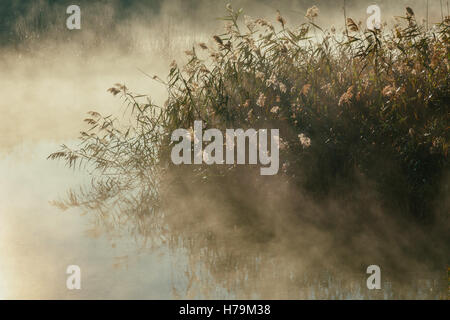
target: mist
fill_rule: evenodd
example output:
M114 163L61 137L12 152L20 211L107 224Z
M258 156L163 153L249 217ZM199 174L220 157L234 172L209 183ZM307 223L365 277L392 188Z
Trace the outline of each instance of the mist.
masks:
M167 97L166 87L150 78L155 74L165 80L174 59L181 65L189 59L184 52L201 42L211 45L213 35L223 33L225 1L78 1L81 11L81 30L67 30L65 25L67 2L39 0L35 1L2 1L0 8L1 29L0 40L0 87L4 94L0 104L0 167L2 171L1 222L2 264L9 278L10 298L77 298L52 282L52 275L57 273L62 285L65 277L59 257L67 253L63 243L67 238L73 251L62 260L68 263L78 257L92 266L90 279L98 286L81 297L157 297L158 289L171 298L259 297L264 298L380 298L440 297L443 282L438 282L448 261L448 230L449 197L447 191L450 177L444 178L437 219L424 230L402 219L392 219L384 210L370 180L361 175L357 190L352 190L352 202L337 191L322 199L312 199L300 187L294 188L282 177L262 180L251 171L242 170L239 181L234 180L218 185L192 189L189 180L178 182L185 187L173 188L168 176L161 187L167 233L158 238L162 249L178 253L174 263L169 253L158 261L144 233L124 232L117 240L99 220L77 219L87 210L75 209L62 213L48 202L66 197L66 190L78 185L89 186L89 174L47 164L46 156L62 143L75 144L87 113L92 110L126 120L128 107L106 90L116 83L124 84L135 93L148 94L156 104L163 105ZM275 20L277 8L290 26L304 23L306 10L313 5L319 6L320 14L315 23L328 29L333 25L341 32L344 28L343 4L332 1L287 1L231 1L233 7L242 8L247 15ZM394 1L376 1L381 9L382 21L392 25L396 23L395 16L404 15L406 5L413 8L421 24L426 17L426 1ZM384 283L392 288L381 293L369 293L365 287L365 267L376 263L386 270ZM144 257L134 259L129 270L118 262L118 274L131 281L115 282L115 294L107 292L114 276L98 277L105 265L114 274L112 267L120 256L139 256L145 251ZM366 8L374 2L347 0L346 15L364 23L367 18ZM429 2L429 24L441 21L441 8L438 0ZM36 274L44 273L44 279L24 281L14 269L19 265L29 265L35 262L34 270L24 271L27 279L35 279ZM93 222L101 235L94 239L85 236L85 230L92 230ZM139 283L142 278L153 288L150 294ZM417 293L411 289L422 281L427 283ZM156 271L143 274L150 263ZM171 267L176 275L165 274L163 270ZM136 210L135 206L124 203L125 209ZM253 194L242 194L242 190L254 190ZM99 217L93 209L87 216ZM163 280L156 278L155 273L164 274ZM67 227L70 235L57 229ZM443 15L449 15L446 2Z

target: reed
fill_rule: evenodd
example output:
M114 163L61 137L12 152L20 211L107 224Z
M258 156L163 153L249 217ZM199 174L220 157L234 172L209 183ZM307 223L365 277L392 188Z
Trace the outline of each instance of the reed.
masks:
M182 67L173 62L166 80L153 77L167 87L168 99L163 107L153 104L148 96L136 95L123 85L117 84L108 91L123 98L129 108L134 122L128 128L120 129L117 120L92 112L86 121L91 127L89 131L81 133L81 148L73 149L66 146L48 158L63 159L71 167L88 162L100 179L122 188L136 189L141 182L147 184L156 204L158 186L161 176L180 169L170 163L170 135L176 128L190 128L195 120L202 120L208 128L279 128L282 139L281 159L283 176L293 185L299 186L315 197L324 197L339 189L342 194L349 194L357 187L356 175L361 174L373 182L384 203L395 213L423 221L432 221L437 214L436 200L448 169L449 125L449 22L448 17L431 30L417 24L413 10L408 7L401 23L392 29L366 30L347 17L344 35L318 26L312 20L291 28L279 12L275 23L262 19L242 18L242 12L227 5L226 26L223 34L214 36L209 44L203 43L186 52L189 61ZM192 184L231 176L240 170L225 165L216 167L204 166L183 168L183 172L191 171ZM305 148L301 138L310 140L310 146Z

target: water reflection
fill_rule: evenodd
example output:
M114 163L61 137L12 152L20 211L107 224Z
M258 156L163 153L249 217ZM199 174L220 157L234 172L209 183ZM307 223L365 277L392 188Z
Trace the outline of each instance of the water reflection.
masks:
M215 213L202 199L192 200L190 210L178 193L177 200L168 198L173 202L162 215L150 217L146 215L149 204L144 192L130 200L130 194L119 194L120 202L105 204L101 209L76 206L63 212L48 202L57 199L64 199L70 186L83 185L89 187L89 177L81 172L67 169L63 165L45 160L46 156L58 147L53 143L23 145L0 161L0 174L3 180L0 185L1 237L0 247L1 293L4 298L61 298L65 299L130 298L143 299L200 298L223 299L229 298L344 299L386 299L409 298L434 299L444 297L445 289L445 272L409 274L407 282L398 282L394 274L383 274L381 291L368 291L365 285L366 277L363 268L351 273L333 268L326 258L319 264L313 250L297 253L287 250L281 241L269 241L245 234L249 231L233 225L230 214L223 220L225 206L217 208ZM83 269L82 291L70 291L65 288L65 268L70 264L78 264ZM123 217L134 212L142 212L139 219L113 225L101 218L108 209ZM205 208L209 210L209 220L203 215ZM197 205L203 203L204 209Z
M127 189L105 196L103 188L95 195L86 191L80 192L66 199L63 206L89 209L91 215L95 217L96 224L105 228L111 235L133 238L137 247L144 252L163 252L172 258L170 267L171 279L171 298L182 299L221 299L225 298L244 299L443 299L446 293L446 282L443 270L426 271L427 263L423 267L417 262L421 256L410 257L406 255L391 257L392 261L386 261L381 253L368 248L365 256L352 245L345 246L335 241L333 232L327 232L277 211L278 217L261 214L269 211L251 212L251 207L240 197L233 198L223 185L215 186L208 185L202 186L187 185L180 181L180 176L161 183L160 192L162 199L156 208L144 183L138 181L133 190ZM368 290L366 286L367 275L365 270L370 261L382 261L382 290ZM398 251L392 250L380 239L382 250L388 256ZM128 258L117 258L116 266L120 268ZM242 195L255 201L254 196ZM267 206L267 202L261 200L262 206Z
M172 278L171 272L175 272L174 265L182 265L184 260L182 253L170 255L167 249L163 246L151 251L139 248L133 238L120 237L113 239L82 211L74 208L63 213L48 202L65 196L68 184L72 185L83 184L89 181L85 175L46 160L46 156L59 145L52 143L43 143L19 146L0 160L0 251L0 291L2 298L13 299L112 299L123 298L150 299L171 298ZM82 270L82 291L70 291L66 289L66 267L71 264L79 265Z

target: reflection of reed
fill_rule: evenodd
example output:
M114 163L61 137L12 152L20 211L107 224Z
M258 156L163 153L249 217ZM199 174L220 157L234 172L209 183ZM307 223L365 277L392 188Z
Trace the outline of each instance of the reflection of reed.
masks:
M176 255L181 249L188 255L186 269L181 265L172 265L178 274L173 276L173 296L185 299L226 297L276 299L330 299L389 298L393 299L438 298L445 288L438 274L428 274L408 275L406 282L389 273L383 280L383 291L368 291L365 286L365 272L350 272L359 268L358 264L364 261L352 256L353 263L334 260L325 253L324 243L329 241L326 230L315 229L311 224L294 217L285 217L284 213L273 208L281 208L284 198L278 204L265 200L268 196L265 192L256 199L256 191L249 200L248 195L239 195L238 187L229 181L217 181L219 186L213 187L201 185L186 187L189 180L183 182L170 179L162 182L159 189L160 201L149 201L147 189L144 182L136 183L136 190L125 188L94 188L85 193L70 193L69 200L60 204L63 208L67 205L84 207L97 216L97 223L107 228L112 232L130 232L141 248L158 248L164 244ZM128 255L115 258L114 267L123 268L128 266ZM334 251L339 249L344 255L349 253L343 241ZM248 210L254 201L260 204L252 215ZM259 183L253 182L253 188L262 188ZM246 221L249 216L243 216L244 212L250 215L252 221ZM240 188L250 189L239 182ZM289 194L285 189L277 188L284 193ZM307 204L302 210L311 210ZM368 259L375 258L369 254ZM251 180L249 175L245 180Z

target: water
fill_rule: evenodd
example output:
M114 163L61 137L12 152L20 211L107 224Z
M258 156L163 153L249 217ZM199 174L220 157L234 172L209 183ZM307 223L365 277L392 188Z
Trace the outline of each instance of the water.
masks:
M2 288L2 298L30 298L34 299L71 298L79 299L84 298L171 298L171 258L164 248L151 252L140 252L131 239L110 239L92 226L87 215L83 216L77 210L61 211L48 202L60 196L64 196L68 183L82 183L82 175L47 160L46 156L58 146L53 143L40 143L16 148L0 161L0 174L2 181L0 188L0 202L1 248L0 252ZM72 264L79 265L82 270L82 291L70 291L66 289L66 267Z

